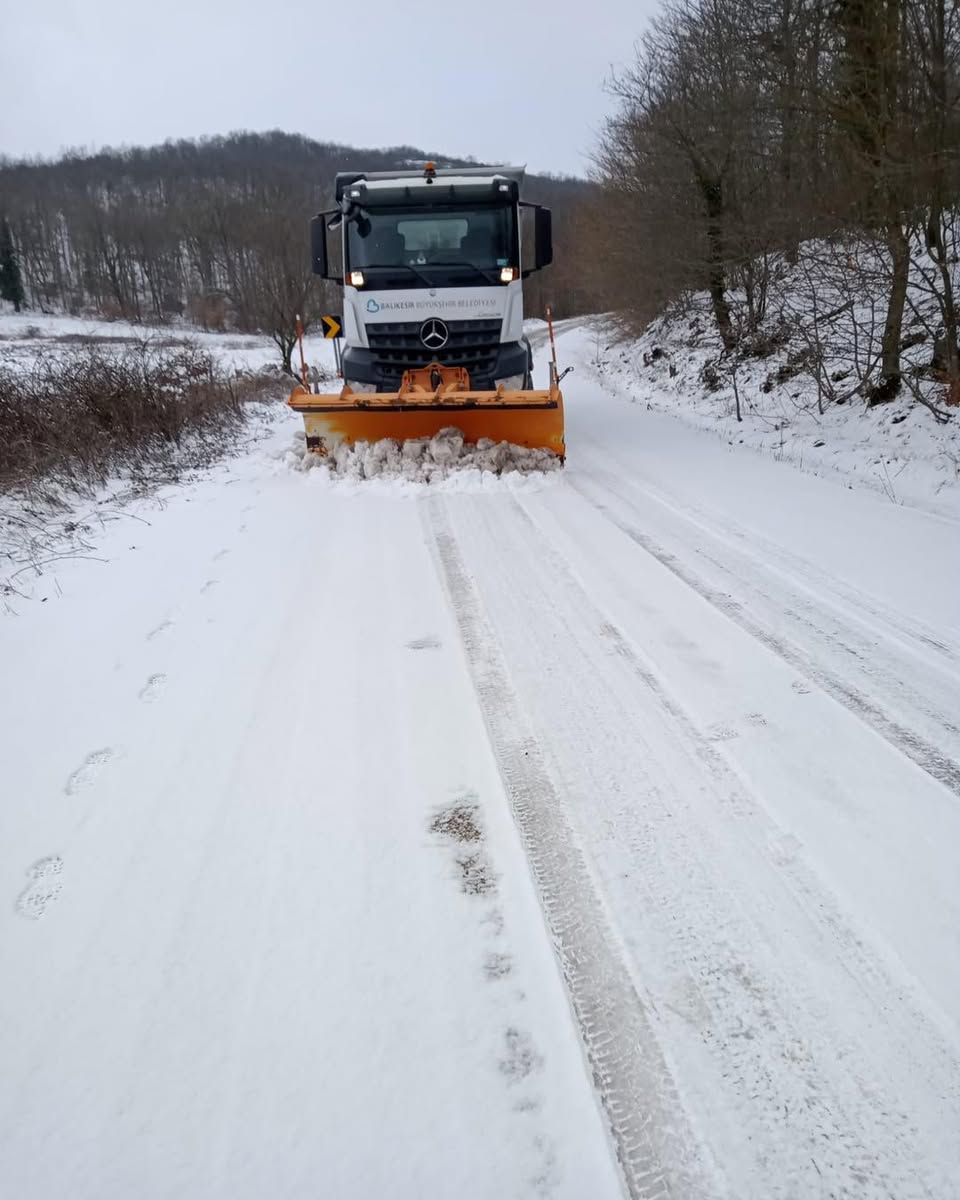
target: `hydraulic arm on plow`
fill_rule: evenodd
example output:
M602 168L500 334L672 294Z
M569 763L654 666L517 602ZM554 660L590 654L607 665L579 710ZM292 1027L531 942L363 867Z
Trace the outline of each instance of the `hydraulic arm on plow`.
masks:
M343 291L342 391L335 394L314 393L305 379L290 395L289 406L303 415L308 448L325 455L341 443L428 438L449 426L457 427L469 444L487 440L549 450L564 458L563 398L553 348L548 389L532 387L532 350L523 330L522 279L552 261L550 211L518 199L523 170L500 168L438 170L429 162L422 170L336 177L338 208L312 221L313 270L341 284ZM339 230L342 271L329 272L327 235ZM533 215L532 239L524 252L521 230L524 210Z

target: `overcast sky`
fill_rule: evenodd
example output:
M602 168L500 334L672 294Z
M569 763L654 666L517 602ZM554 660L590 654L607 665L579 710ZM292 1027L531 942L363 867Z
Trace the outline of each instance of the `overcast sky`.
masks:
M273 128L361 146L408 144L443 153L526 164L533 170L584 174L596 132L612 103L603 88L612 68L632 60L633 45L658 0L511 0L327 0L303 6L282 0L6 0L0 36L0 68L4 94L0 106L0 153L11 156L56 155L66 148L156 143L169 138Z

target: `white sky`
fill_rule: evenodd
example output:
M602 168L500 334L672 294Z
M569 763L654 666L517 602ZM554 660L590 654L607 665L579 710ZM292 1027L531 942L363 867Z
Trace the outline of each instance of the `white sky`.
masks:
M530 169L582 174L610 99L603 86L612 68L632 59L633 46L658 0L470 0L350 0L303 5L286 0L133 0L6 0L0 38L0 153L12 156L55 155L66 148L153 143L176 137L278 128L316 138L365 146L412 144L427 150L497 161L526 162Z

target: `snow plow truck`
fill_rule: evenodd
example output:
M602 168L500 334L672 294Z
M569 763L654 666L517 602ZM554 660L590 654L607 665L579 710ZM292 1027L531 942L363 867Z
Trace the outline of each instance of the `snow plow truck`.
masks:
M427 438L450 426L460 430L468 444L489 440L548 450L564 458L563 404L554 352L547 390L534 390L532 348L523 330L523 280L552 262L551 210L519 198L525 170L512 167L442 168L430 162L409 169L376 173L340 172L335 179L336 208L320 213L310 222L312 271L342 288L341 392L332 395L313 391L307 379L293 391L288 404L303 416L308 449L327 455L344 443Z

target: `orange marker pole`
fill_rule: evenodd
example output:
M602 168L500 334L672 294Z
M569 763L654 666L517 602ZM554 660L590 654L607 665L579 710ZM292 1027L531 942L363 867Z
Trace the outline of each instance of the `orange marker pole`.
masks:
M546 306L546 318L548 325L549 337L551 348L551 389L558 385L558 368L552 318L552 310L550 306Z
M303 330L301 318L299 314L296 315L296 324L299 347L302 383L305 389L309 390L308 383L308 374L304 356L303 343Z

